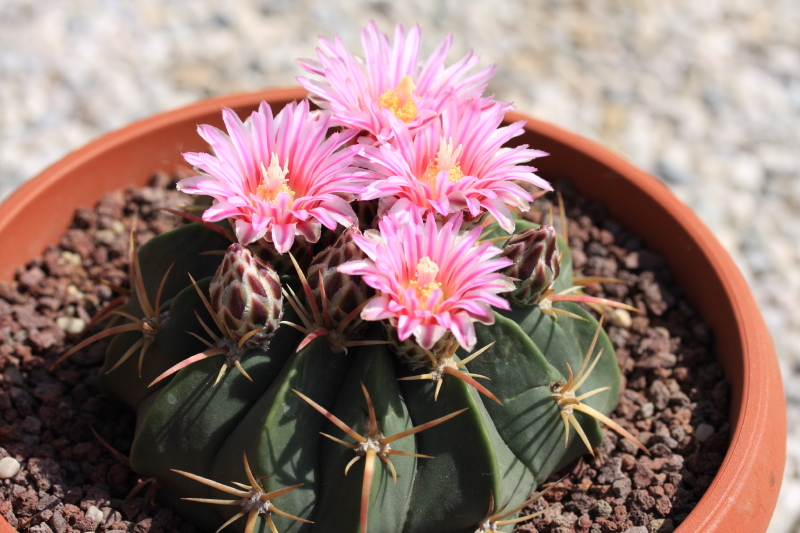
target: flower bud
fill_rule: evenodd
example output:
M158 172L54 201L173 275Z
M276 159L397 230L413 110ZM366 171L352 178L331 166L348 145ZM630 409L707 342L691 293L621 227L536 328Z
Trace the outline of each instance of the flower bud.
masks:
M537 228L530 228L510 237L503 248L502 256L507 257L515 262L503 272L507 276L518 279L515 283L516 289L504 295L512 302L519 306L528 306L535 305L546 290L550 288L560 271L559 258L557 246L557 234L555 228L549 225L544 225Z
M219 323L224 325L228 331L222 332L238 343L243 336L255 330L262 330L246 340L245 346L254 347L266 347L279 326L283 310L283 300L279 277L274 268L267 262L254 255L246 246L235 242L228 249L210 284L210 303L215 312Z
M317 304L321 306L321 294L320 275L325 294L327 308L330 315L333 329L337 327L350 313L374 295L374 290L363 282L361 276L352 276L339 271L338 266L348 261L364 259L365 255L353 240L352 235L361 233L357 227L351 226L340 235L334 244L321 252L314 257L308 271L307 279ZM365 329L366 324L362 322L360 330Z

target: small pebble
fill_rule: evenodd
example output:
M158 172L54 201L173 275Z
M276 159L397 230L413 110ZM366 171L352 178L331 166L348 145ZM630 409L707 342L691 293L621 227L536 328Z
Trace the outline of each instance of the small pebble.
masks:
M77 335L83 332L86 327L86 321L81 318L75 317L61 316L56 319L56 325L62 330L71 335Z
M708 424L702 423L697 426L695 430L695 436L699 442L705 442L714 432L714 427Z
M61 252L60 257L67 262L72 264L75 266L81 266L82 262L82 258L79 254L65 250Z
M0 460L0 479L8 479L16 475L20 471L21 467L20 463L13 457L8 456Z
M121 235L125 234L127 230L126 229L125 224L118 220L114 220L111 224L111 228L110 229L117 235Z
M100 509L93 505L88 508L88 509L85 513L87 517L92 518L95 522L96 525L103 521L103 513Z
M615 309L613 313L611 313L611 324L614 326L626 329L630 328L632 325L632 318L630 314L627 310L623 309Z

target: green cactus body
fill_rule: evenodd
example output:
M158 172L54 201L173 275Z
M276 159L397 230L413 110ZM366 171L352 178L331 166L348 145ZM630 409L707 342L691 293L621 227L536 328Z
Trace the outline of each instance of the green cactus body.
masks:
M358 533L364 459L356 462L345 477L344 468L355 457L353 450L323 437L320 432L350 443L354 441L291 390L300 391L362 435L368 423L367 406L360 383L370 392L381 434L393 435L466 408L464 412L440 424L391 443L392 450L434 457L391 456L398 483L384 462L376 458L369 496L369 532L418 533L474 532L494 497L495 508L521 505L551 473L587 451L573 429L566 447L564 429L550 384L568 379L565 361L578 370L591 343L598 323L576 303L553 304L587 319L553 318L534 306L498 312L493 326L477 325L478 349L494 342L489 349L460 369L491 378L485 385L501 400L501 406L453 376L445 376L438 399L434 402L434 381L397 381L416 373L385 345L355 346L346 353L333 353L323 336L295 352L304 334L282 324L266 349L249 350L240 361L252 381L232 370L213 386L224 357L216 355L193 364L148 388L149 383L174 365L209 348L193 335L209 337L194 312L217 331L188 275L192 275L205 296L221 256L199 255L203 251L224 250L229 244L206 228L192 223L150 240L139 252L145 287L152 298L169 264L176 263L168 278L163 307L170 315L145 357L140 379L134 357L110 373L106 373L141 335L137 332L120 334L109 345L106 362L97 379L104 392L138 410L137 430L130 457L136 473L157 477L160 487L157 497L205 531L213 531L243 509L236 505L215 505L185 501L180 498L231 499L226 494L173 471L178 470L223 483L247 483L243 455L267 492L303 483L302 487L277 497L273 503L283 512L315 522L306 524L274 513L270 516L280 532ZM609 386L611 390L592 396L584 402L606 415L616 406L621 379L614 352L605 334L601 332L594 354L602 347L604 354L580 391ZM572 273L570 253L562 241L560 248L565 251L554 287L558 291L570 286ZM575 413L593 447L598 446L603 434L594 418ZM382 339L384 334L380 324L370 326L367 339ZM287 305L283 320L298 323L297 316ZM266 521L259 518L254 531L269 532ZM229 530L244 531L244 519L228 525ZM460 350L454 360L468 356ZM519 221L518 231L529 226ZM499 529L510 532L512 524Z

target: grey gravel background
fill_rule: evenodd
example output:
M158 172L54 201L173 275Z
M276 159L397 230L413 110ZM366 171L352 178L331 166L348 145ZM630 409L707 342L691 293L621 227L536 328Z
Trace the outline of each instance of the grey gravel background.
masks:
M48 165L97 136L135 120L209 96L291 84L300 72L293 59L314 56L317 35L340 34L352 49L358 49L358 30L372 18L387 32L399 21L422 24L427 52L448 32L456 36L451 62L473 47L483 56L483 64L498 63L498 72L489 89L501 99L514 101L519 110L573 130L613 148L659 178L696 211L734 257L753 288L777 344L789 403L789 458L781 499L769 533L800 532L800 357L800 178L800 3L796 0L670 0L662 2L623 0L389 2L354 0L266 0L226 1L0 0L0 199Z

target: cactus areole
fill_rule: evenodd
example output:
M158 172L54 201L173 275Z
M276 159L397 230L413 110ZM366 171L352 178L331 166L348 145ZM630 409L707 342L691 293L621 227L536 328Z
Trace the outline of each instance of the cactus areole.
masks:
M98 380L103 392L135 409L139 420L129 462L137 473L155 481L156 497L205 531L428 533L506 531L533 516L517 516L553 472L601 444L601 422L648 450L608 417L618 401L620 376L614 350L600 323L577 302L590 302L596 311L625 305L576 293L567 236L518 218L534 199L531 186L551 190L526 162L546 154L524 146L502 147L522 132L523 122L500 127L500 120L511 105L481 95L493 68L470 73L477 60L472 54L448 69L442 64L452 41L446 39L426 62L418 63L420 28L397 26L394 45L371 24L362 31L366 60L360 63L337 41L322 40L318 60L301 60L300 65L323 80L300 79L322 110L312 111L307 101L290 104L276 115L266 102L243 122L231 109L222 111L227 133L205 125L197 129L214 152L184 154L199 173L178 183L183 192L214 198L202 217L186 214L194 222L155 237L136 250L131 232L131 294L114 315L127 321L80 343L113 336Z

